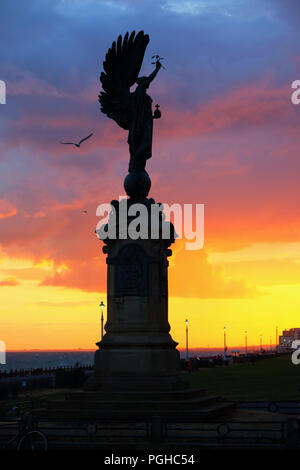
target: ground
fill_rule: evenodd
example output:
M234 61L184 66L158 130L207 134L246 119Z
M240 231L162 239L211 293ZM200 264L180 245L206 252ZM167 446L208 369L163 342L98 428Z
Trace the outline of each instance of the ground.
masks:
M300 365L293 365L290 356L281 356L281 357L263 360L254 364L250 363L237 364L228 366L220 366L213 368L203 368L191 374L191 386L194 388L205 388L208 395L220 395L230 400L238 401L257 400L277 401L278 400L300 400ZM32 401L57 399L62 399L67 391L63 389L56 390L43 390L28 392L24 395L16 398L5 401L5 408L8 409L18 403L24 403L25 406Z
M281 449L294 444L286 441L287 430L290 425L291 418L298 418L298 415L288 415L268 412L267 410L249 410L237 409L233 414L227 417L228 424L220 428L220 417L209 423L187 423L178 425L168 424L168 439L155 444L146 437L143 423L143 430L140 423L134 423L132 429L123 424L114 424L108 428L105 423L98 423L97 433L93 436L88 435L85 422L71 423L63 420L41 421L38 428L47 436L49 448L56 449L64 448L85 449L95 449L99 451L100 447L113 451L131 446L134 436L134 449L150 450L173 449L172 444L178 450L179 444L183 446L185 453L189 449L193 452L198 449L224 448L228 449L263 448ZM252 363L237 364L229 366L220 366L209 369L201 369L191 374L191 386L195 388L205 388L208 395L220 395L230 400L240 401L257 400L269 401L290 400L300 400L300 366L293 365L289 356L285 356ZM6 401L6 409L11 409L12 405L20 403L22 411L30 409L32 400L35 407L45 406L44 400L63 399L68 390L67 389L28 392L23 396ZM0 423L0 443L6 443L17 433L18 425L17 421L8 427L6 422ZM224 438L218 433L225 430L229 434Z
M293 365L290 356L281 356L281 357L263 360L253 364L249 363L237 364L229 366L223 366L207 369L201 369L191 374L191 385L195 388L205 388L208 394L217 394L232 400L244 401L249 400L300 400L300 365Z

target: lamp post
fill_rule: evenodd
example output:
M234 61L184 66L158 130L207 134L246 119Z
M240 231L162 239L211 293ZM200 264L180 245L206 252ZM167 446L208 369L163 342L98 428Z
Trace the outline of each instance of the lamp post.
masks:
M270 351L272 351L272 338L270 335Z
M260 333L260 352L262 355L262 336Z
M276 347L278 347L278 326L276 326Z
M189 359L188 344L188 319L185 320L186 326L186 360L188 363Z
M101 309L101 341L103 338L103 325L104 321L103 312L105 305L102 300L100 304L101 305L99 305Z
M223 359L226 360L226 349L227 351L226 342L226 328L224 325L224 350Z
M245 356L247 356L247 329L245 332Z

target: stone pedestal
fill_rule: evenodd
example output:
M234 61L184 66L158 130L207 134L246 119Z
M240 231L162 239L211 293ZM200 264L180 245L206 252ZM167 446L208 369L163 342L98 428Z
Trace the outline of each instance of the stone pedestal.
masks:
M124 234L136 216L129 216L125 222L119 218L122 202L112 201L113 211L107 225L100 228L100 236L106 245L102 250L107 256L107 321L103 340L96 344L100 347L95 354L94 374L86 384L86 390L122 391L169 391L188 388L188 381L180 371L180 360L176 342L169 336L170 326L168 320L168 258L172 253L168 247L174 242L174 225L165 222L161 211L158 224L159 237L151 240L151 226L154 222L151 218L151 210L155 204L155 200L145 198L151 186L144 174L140 180L135 173L134 179L126 178L125 186L131 197L127 202L127 212L134 203L142 204L145 209L142 224L148 218L149 238L132 239ZM141 189L145 180L148 184L144 194ZM169 238L162 235L169 229ZM134 195L134 187L138 188L138 194ZM116 237L111 236L116 232Z
M166 422L203 422L229 415L234 409L234 405L226 402L218 396L206 396L205 390L189 388L188 375L180 372L180 360L176 342L171 338L168 320L168 258L172 253L169 247L174 241L174 228L172 224L165 222L161 206L152 199L147 198L151 183L146 171L127 175L125 182L125 188L129 197L128 202L124 201L112 201L112 211L108 223L100 228L98 234L105 244L103 250L107 257L107 322L105 326L105 334L95 354L94 372L85 385L85 391L68 393L65 400L49 401L46 409L38 410L34 412L38 418L65 419L74 418L90 422L108 420L151 421L155 436L160 438L160 424L162 419ZM148 220L148 229L143 231L143 236L132 236L131 223L136 224L137 220L142 225ZM134 215L133 204L138 203L143 216ZM160 209L158 221L151 218L152 209ZM121 216L124 202L126 203L125 218ZM154 237L152 227L159 229Z

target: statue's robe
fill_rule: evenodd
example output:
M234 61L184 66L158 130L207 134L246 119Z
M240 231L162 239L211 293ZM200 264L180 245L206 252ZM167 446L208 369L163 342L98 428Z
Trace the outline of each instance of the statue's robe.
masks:
M153 128L152 105L152 98L146 93L146 89L143 85L139 85L133 94L133 98L132 117L128 136L128 140L130 155L129 171L133 172L145 170L146 160L152 157L152 140Z

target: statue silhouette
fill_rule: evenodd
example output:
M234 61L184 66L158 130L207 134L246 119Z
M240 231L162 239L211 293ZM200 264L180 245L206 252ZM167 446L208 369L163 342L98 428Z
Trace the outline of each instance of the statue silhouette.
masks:
M104 63L103 61L104 72L102 72L100 78L102 85L104 91L100 92L99 99L101 106L101 111L111 118L115 120L119 126L128 131L128 140L130 156L129 169L130 174L145 170L146 162L152 155L152 146L153 120L161 117L160 112L152 114L152 99L146 92L150 84L156 76L161 66L160 59L157 55L154 71L147 77L138 77L146 48L149 42L149 36L144 34L141 30L135 37L135 30L129 35L128 31L125 35L123 41L121 34L118 38L117 43L113 42L112 47L108 50ZM130 92L130 89L136 82L137 86L134 92Z

